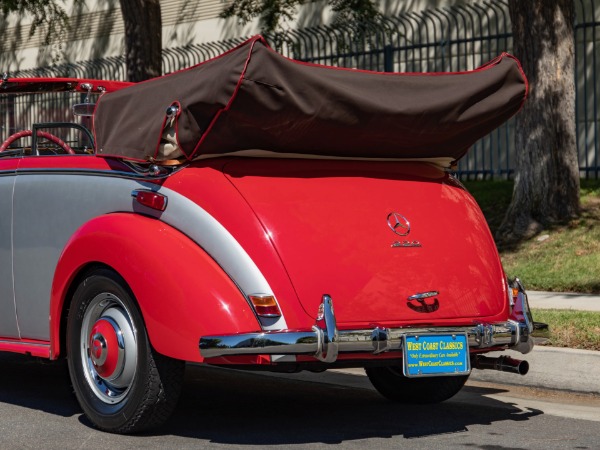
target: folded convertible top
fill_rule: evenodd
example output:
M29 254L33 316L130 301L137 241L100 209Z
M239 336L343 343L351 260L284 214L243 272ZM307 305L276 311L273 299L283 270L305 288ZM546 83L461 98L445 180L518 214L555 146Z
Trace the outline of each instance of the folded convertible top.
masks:
M459 160L473 143L500 125L519 110L527 96L527 81L519 63L514 57L505 53L474 71L450 73L387 73L329 67L291 60L273 51L262 37L257 36L220 56L190 68L102 95L98 103L94 120L97 154L141 161L192 160L196 158L252 150L281 154L297 154L333 157L396 158L418 159L431 158Z

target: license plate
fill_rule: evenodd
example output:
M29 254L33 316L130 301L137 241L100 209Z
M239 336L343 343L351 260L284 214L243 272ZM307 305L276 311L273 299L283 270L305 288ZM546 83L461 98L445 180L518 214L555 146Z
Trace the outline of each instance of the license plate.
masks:
M464 375L470 373L470 365L467 334L423 334L405 335L403 345L403 372L406 377L417 377L451 375Z

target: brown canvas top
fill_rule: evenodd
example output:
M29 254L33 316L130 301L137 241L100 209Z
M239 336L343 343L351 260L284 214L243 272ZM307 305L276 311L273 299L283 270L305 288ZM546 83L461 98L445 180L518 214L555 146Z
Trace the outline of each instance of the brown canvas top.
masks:
M103 95L97 105L94 121L97 153L102 156L114 156L141 161L183 160L247 150L340 157L395 158L441 158L460 159L474 142L496 128L519 110L527 96L527 81L518 61L506 53L474 71L451 73L386 73L328 67L291 60L273 51L261 36L257 36L218 57L184 70ZM175 116L167 118L166 111L171 105L178 108Z

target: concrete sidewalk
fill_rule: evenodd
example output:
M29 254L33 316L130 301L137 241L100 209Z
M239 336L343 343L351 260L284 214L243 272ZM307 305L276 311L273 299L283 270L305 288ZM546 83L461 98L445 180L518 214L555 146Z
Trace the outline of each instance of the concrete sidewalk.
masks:
M571 293L562 293L535 291L527 291L530 308L547 309L569 309L576 310L600 312L600 295Z
M523 376L488 370L473 370L471 377L475 380L506 384L520 385L587 393L600 394L600 352L596 351L551 347L536 345L531 353L524 355L513 351L499 352L494 356L509 355L514 358L528 361L530 365L530 370L528 374ZM530 308L547 309L559 309L600 312L600 295L571 293L562 293L535 291L527 291Z
M489 353L485 356L496 356L507 355L516 359L528 361L530 368L529 373L523 376L514 374L489 370L473 370L471 376L472 380L503 384L516 385L600 395L600 352L596 351L540 346L534 346L533 352L524 355L517 352L511 351Z

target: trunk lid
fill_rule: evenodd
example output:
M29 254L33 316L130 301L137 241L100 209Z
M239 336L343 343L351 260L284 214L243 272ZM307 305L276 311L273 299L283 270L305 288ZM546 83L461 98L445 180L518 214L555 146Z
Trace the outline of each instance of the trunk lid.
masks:
M427 163L309 160L235 159L226 165L224 172L255 212L283 263L305 311L314 318L324 293L332 296L339 325L353 326L359 323L375 324L452 323L493 318L507 312L507 296L504 275L496 249L483 215L473 198L443 171ZM421 300L414 297L426 293Z

